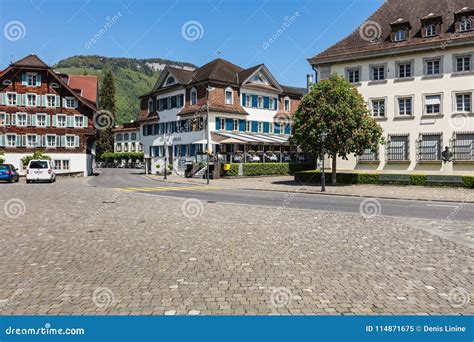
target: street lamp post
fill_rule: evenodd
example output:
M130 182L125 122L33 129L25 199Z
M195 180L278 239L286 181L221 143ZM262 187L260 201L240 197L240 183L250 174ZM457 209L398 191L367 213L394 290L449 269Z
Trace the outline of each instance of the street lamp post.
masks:
M165 148L164 155L165 159L164 166L164 180L167 180L167 173L168 161L167 156L168 152L167 143L165 136L165 135L163 136L164 140L164 150Z
M215 88L208 86L206 89L207 93L206 112L207 112L206 119L206 129L207 149L207 173L206 177L208 186L210 183L210 158L212 150L211 149L211 138L209 122L209 93L214 90L215 90Z
M324 144L326 140L327 134L326 132L322 132L320 135L320 141L322 146L321 153L322 168L321 183L321 192L326 192L326 188L325 185L326 181L325 176L325 170L324 151Z

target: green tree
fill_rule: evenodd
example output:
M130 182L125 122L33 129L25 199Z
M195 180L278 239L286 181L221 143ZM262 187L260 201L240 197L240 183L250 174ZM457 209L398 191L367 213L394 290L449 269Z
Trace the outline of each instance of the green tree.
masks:
M0 164L5 162L4 153L4 151L0 151Z
M27 166L31 160L51 160L51 158L47 155L46 155L39 151L37 151L30 155L26 156L21 159L22 164L23 166Z
M108 69L105 73L101 83L99 94L99 106L101 110L101 114L96 116L96 127L99 127L96 146L96 155L99 156L106 152L113 152L113 134L112 130L115 123L115 115L116 111L115 100L115 96L116 92L114 78L112 71ZM106 125L101 125L102 118ZM100 116L109 116L106 118Z
M300 146L303 150L316 158L320 157L323 151L332 158L332 184L336 186L336 177L337 157L347 158L349 154L361 155L367 148L375 152L380 144L384 142L382 129L369 113L367 105L362 96L350 83L341 76L333 75L327 80L322 81L313 86L308 94L304 96L300 105L295 114L294 121L294 132L292 138L292 142ZM323 146L320 136L323 132L327 135Z

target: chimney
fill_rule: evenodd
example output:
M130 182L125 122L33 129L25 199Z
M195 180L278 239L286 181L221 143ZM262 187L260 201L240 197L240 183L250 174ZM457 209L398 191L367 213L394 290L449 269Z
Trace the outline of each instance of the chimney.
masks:
M309 93L311 86L313 83L313 75L311 74L307 74L307 92Z

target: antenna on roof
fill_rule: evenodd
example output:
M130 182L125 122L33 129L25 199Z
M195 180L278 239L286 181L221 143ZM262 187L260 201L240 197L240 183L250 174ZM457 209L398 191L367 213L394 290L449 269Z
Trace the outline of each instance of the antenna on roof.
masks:
M13 64L13 55L14 54L10 55L11 60L10 63L11 64Z
M221 51L218 50L217 52L218 54L218 58L221 58Z

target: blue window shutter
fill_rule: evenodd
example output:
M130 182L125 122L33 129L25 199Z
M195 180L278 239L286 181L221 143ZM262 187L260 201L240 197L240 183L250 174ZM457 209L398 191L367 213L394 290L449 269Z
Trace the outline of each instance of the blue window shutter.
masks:
M242 94L242 106L245 106L246 104L246 97L247 95L246 94Z
M227 118L226 119L226 130L231 131L233 130L233 119Z
M196 145L195 144L191 144L190 147L190 156L195 156L196 149Z
M285 125L285 134L290 134L291 133L291 129L290 125Z
M280 134L281 130L280 128L280 124L278 123L274 123L274 133L276 134Z
M245 132L246 128L246 121L241 119L239 121L239 131L241 132Z
M267 109L269 109L269 97L264 97L263 100L264 104L264 108Z
M263 133L269 133L269 122L263 122Z
M275 109L278 110L278 97L276 97L275 99L274 97L275 105Z
M215 119L216 130L220 130L221 129L220 124L220 119L221 118L217 117Z
M186 156L186 145L181 145L181 156Z
M257 95L252 95L252 107L256 108L258 104L258 99Z
M252 132L256 132L254 133L258 132L258 122L256 121L252 121L251 124L252 127L251 128Z

